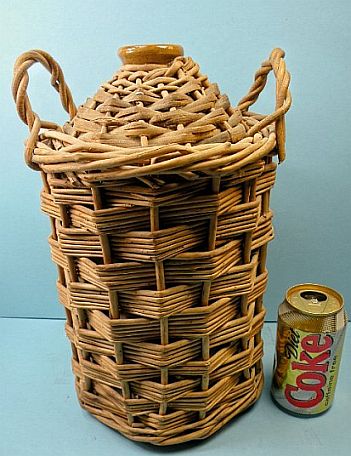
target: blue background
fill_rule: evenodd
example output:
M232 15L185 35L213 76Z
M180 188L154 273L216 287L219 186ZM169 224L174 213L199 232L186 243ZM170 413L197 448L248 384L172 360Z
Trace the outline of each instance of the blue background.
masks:
M351 185L350 116L350 41L351 1L308 1L164 1L36 1L15 1L1 1L0 10L1 183L0 231L1 247L1 293L0 316L62 317L63 313L57 301L55 285L57 268L50 261L48 243L49 221L39 210L40 175L26 167L23 161L23 143L28 129L18 119L10 93L13 63L20 53L33 48L44 48L60 62L78 105L94 92L100 83L109 78L120 65L115 52L121 45L156 42L179 43L201 65L201 69L227 93L234 105L247 92L255 71L275 46L286 49L288 68L292 75L293 107L287 117L287 161L278 168L278 179L272 194L272 207L275 213L276 239L269 246L269 262L270 280L265 299L269 320L275 320L277 307L287 287L295 283L308 281L328 284L343 293L347 303L351 303L350 282ZM57 96L49 84L49 74L38 65L31 69L30 94L33 108L44 119L63 123L66 119ZM272 111L274 104L274 85L271 80L254 110L263 113Z

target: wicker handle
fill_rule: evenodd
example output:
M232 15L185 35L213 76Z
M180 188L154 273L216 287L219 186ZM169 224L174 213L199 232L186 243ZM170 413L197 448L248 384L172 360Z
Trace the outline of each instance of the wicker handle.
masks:
M30 134L26 142L25 155L25 161L32 169L39 170L38 166L32 162L32 158L33 150L39 134L40 128L57 128L58 126L54 123L46 121L42 121L37 114L33 111L28 97L27 90L29 80L28 69L35 63L40 62L51 74L51 84L60 95L62 105L72 119L77 112L70 90L65 81L62 70L58 63L47 53L41 50L31 50L18 57L15 63L12 90L13 96L16 103L17 111L22 121L29 126Z
M276 48L272 52L268 60L262 63L260 68L255 75L254 81L247 95L239 101L238 107L243 111L247 111L249 107L255 103L266 84L268 75L272 70L276 78L276 100L275 111L271 114L266 116L249 130L248 134L253 135L269 124L275 121L276 138L279 161L282 162L285 158L285 114L291 106L291 95L289 89L290 75L286 68L284 58L285 54L282 49Z

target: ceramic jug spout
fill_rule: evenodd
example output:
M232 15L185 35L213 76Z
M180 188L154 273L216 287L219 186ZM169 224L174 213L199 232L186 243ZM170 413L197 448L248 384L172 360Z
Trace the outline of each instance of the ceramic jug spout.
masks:
M130 45L119 48L118 54L124 64L166 64L170 62L175 58L179 56L183 56L184 52L182 46L174 44L147 44L145 45Z

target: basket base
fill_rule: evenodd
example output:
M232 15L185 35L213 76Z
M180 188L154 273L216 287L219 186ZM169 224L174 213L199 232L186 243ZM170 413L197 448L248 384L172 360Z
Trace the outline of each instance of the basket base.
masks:
M226 425L231 420L237 415L243 412L258 400L262 392L264 380L262 368L259 372L252 376L249 387L244 389L244 393L232 400L224 403L220 405L206 414L205 418L195 421L195 416L193 422L186 424L172 420L172 424L159 429L154 428L149 426L145 426L141 423L129 425L127 420L121 409L119 414L108 410L108 406L104 400L98 400L98 396L96 396L96 404L101 404L101 407L93 406L94 398L92 393L85 393L81 390L78 381L76 387L79 401L82 408L88 412L104 424L116 430L129 439L134 441L148 443L159 446L163 446L180 444L194 440L206 439ZM86 394L90 395L90 400L87 402ZM111 408L116 409L116 405L111 404ZM231 392L227 395L230 399ZM156 412L151 414L156 416ZM174 412L175 415L180 412Z

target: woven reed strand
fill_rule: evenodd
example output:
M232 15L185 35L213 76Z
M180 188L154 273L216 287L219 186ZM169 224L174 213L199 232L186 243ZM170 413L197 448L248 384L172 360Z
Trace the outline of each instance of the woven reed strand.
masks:
M72 347L77 392L81 405L101 421L133 440L162 445L169 445L208 437L257 400L262 389L263 376L261 362L263 347L260 333L265 313L262 302L267 280L266 262L267 244L273 237L269 197L275 178L276 165L271 158L277 154L281 162L285 156L285 134L284 115L290 106L289 75L285 67L283 50L276 49L258 71L249 93L234 107L207 78L191 58L177 57L168 65L125 65L77 110L58 63L44 51L29 51L16 61L13 91L19 115L31 128L24 155L28 165L41 171L44 185L41 197L42 210L50 217L52 231L49 243L53 260L58 266L58 292L67 316L66 331ZM28 68L38 61L53 75L51 81L71 119L62 127L42 120L33 112L27 94ZM275 113L265 116L248 111L264 87L270 70L277 78L277 99Z

